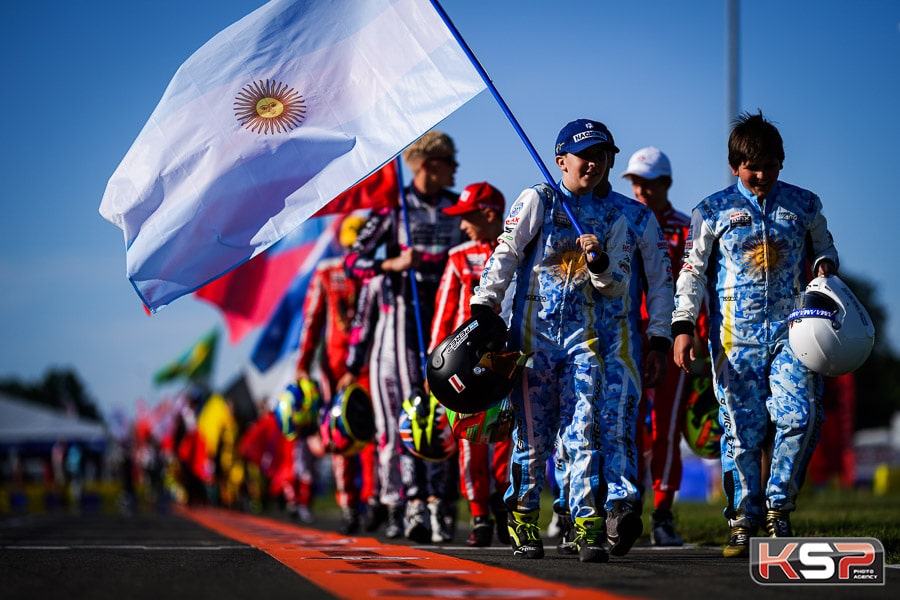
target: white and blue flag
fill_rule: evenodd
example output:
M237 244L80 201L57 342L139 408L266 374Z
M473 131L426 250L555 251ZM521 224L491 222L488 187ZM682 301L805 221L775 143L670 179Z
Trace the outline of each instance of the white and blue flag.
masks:
M429 0L273 0L213 37L179 68L155 110L109 181L100 206L100 214L125 232L127 276L146 306L153 311L193 291L266 249L299 225L329 201L395 157L403 149L485 88L484 81Z

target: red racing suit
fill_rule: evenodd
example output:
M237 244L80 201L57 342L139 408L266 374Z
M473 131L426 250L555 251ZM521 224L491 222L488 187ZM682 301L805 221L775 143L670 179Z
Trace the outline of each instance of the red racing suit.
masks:
M471 317L470 300L479 281L485 264L496 246L496 242L470 241L459 245L450 250L447 263L439 285L431 331L431 342L429 353L467 319ZM499 441L493 444L474 444L464 439L458 439L460 478L460 489L470 506L472 517L489 516L492 478L497 492L503 494L509 486L509 459L511 448L511 440Z
M691 377L674 364L673 356L670 351L667 355L666 379L656 388L644 388L637 422L643 425L649 412L651 420L650 440L646 440L639 429L636 439L639 457L646 453L648 443L650 452L649 466L645 460L639 460L639 481L644 481L648 465L653 488L657 492L674 492L679 489L682 476L682 462L680 444L686 407L685 401L689 392ZM673 278L677 279L682 263L685 245L690 229L690 217L678 211L669 203L666 209L655 215L667 243L673 271ZM707 319L705 311L700 313L696 330L701 339L706 340ZM644 295L641 311L641 330L646 332L649 318ZM698 376L710 377L707 373Z
M310 372L319 344L324 344L322 359L319 364L321 390L325 404L329 406L335 395L337 381L347 372L346 363L351 327L361 283L347 276L343 264L343 258L332 258L320 262L313 274L304 302L303 317L304 321L299 343L298 370ZM335 480L337 504L343 508L356 508L375 494L374 469L374 444L368 444L358 456L346 457L336 454L331 457ZM359 377L359 383L368 390L368 372L364 367Z

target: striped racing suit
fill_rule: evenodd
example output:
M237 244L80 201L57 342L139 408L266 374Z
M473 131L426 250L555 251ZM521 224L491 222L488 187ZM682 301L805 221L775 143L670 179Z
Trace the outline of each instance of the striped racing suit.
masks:
M345 267L353 277L366 281L377 275L383 276L377 289L367 290L378 307L371 313L377 317L375 328L366 329L373 337L353 340L365 348L357 348L347 360L352 372L360 367L360 350L370 352L370 377L372 398L376 414L376 441L378 452L381 502L388 505L396 505L415 498L423 500L430 496L453 496L445 480L456 470L448 468L448 461L432 463L403 452L398 433L398 422L403 400L412 397L423 389L422 358L427 347L438 284L445 266L449 249L467 239L459 227L459 218L445 215L441 209L455 205L458 195L446 190L431 198L426 198L409 186L404 192L412 243L408 240L400 208L388 208L371 213L345 260ZM381 272L382 259L375 256L383 249L386 258L393 258L410 245L418 250L423 258L415 271L417 299L424 339L422 348L418 342L413 290L409 272ZM403 487L397 487L397 476L402 475Z

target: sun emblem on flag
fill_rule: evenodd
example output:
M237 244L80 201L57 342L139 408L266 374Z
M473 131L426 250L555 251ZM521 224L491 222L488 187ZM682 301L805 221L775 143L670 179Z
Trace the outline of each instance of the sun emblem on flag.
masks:
M583 252L573 244L567 246L553 256L548 258L548 270L559 282L585 277L586 263Z
M767 239L760 235L752 238L743 244L743 255L751 275L755 277L759 277L766 272L774 270L781 266L784 261L786 251L786 247L783 241Z
M235 115L242 127L263 135L287 132L301 125L306 115L306 106L303 96L286 84L272 80L260 80L244 86L235 98L234 105Z

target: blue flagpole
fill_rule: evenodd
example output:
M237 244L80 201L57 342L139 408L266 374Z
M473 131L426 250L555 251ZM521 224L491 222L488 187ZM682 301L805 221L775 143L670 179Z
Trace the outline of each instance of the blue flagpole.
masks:
M426 371L426 361L423 331L417 288L416 277L416 270L411 266L408 270L412 294L414 312L415 316L421 366L422 370L422 376L425 377ZM400 199L406 238L410 248L414 247L409 226L409 220L402 176L400 157L395 160L396 164L398 187L399 187Z
M487 73L437 0L429 0L477 71L495 99L523 142L547 181L555 190L559 191L555 181L531 142L504 100L501 96ZM584 231L576 219L568 205L561 195L563 208L579 235L583 235Z

